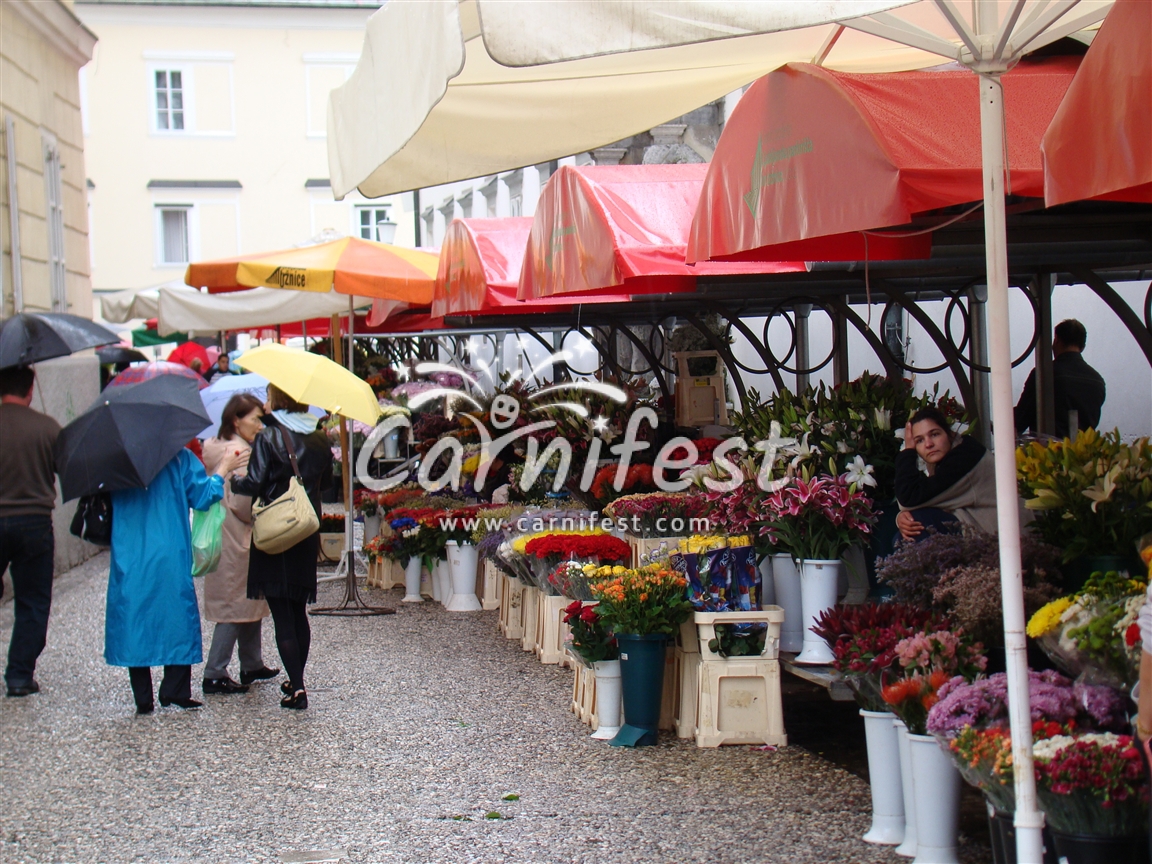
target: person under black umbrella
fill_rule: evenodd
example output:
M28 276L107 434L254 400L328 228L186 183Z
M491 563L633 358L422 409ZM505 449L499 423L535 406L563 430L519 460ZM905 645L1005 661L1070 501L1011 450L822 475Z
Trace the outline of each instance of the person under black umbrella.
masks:
M0 369L31 365L44 360L66 356L81 350L120 342L120 336L87 319L64 313L19 313L0 323Z
M111 560L106 608L105 659L109 665L128 667L138 714L149 714L154 708L150 666L165 667L159 694L161 706L201 707L191 696L191 665L203 662L200 617L193 581L189 508L205 510L222 498L224 479L247 463L247 455L236 450L225 454L211 477L184 444L209 423L194 381L167 374L136 384L108 388L93 407L62 430L55 450L65 499L96 492L110 492L112 507Z

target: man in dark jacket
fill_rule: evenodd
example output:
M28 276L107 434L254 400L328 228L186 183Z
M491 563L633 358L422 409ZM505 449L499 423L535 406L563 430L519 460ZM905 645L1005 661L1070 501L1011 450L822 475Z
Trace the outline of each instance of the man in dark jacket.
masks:
M1055 435L1059 438L1069 437L1071 433L1069 426L1069 411L1076 411L1078 415L1078 430L1097 428L1106 394L1105 382L1101 375L1085 361L1082 355L1086 342L1086 329L1082 323L1074 319L1066 319L1054 328L1052 347L1054 357L1053 368L1053 391L1055 414ZM1018 435L1027 430L1038 431L1035 370L1027 378L1019 401L1014 410L1015 425Z
M54 573L54 540L52 517L56 496L53 448L61 428L55 420L30 408L35 376L31 367L11 367L0 371L0 500L0 575L9 565L14 594L14 623L5 674L8 697L23 697L40 691L33 676L37 660L45 645Z

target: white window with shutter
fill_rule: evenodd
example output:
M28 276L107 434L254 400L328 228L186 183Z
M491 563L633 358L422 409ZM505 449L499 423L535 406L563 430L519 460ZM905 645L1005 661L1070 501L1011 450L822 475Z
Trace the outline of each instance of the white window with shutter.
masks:
M156 205L157 233L157 266L164 267L189 264L192 245L191 226L194 209L191 205Z

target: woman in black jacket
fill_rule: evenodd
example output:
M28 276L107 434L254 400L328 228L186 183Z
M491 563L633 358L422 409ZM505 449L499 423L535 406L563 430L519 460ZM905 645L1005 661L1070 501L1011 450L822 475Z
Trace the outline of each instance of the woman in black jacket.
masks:
M316 600L319 535L318 531L282 553L269 555L253 546L250 551L247 594L250 599L266 599L272 615L278 649L289 679L280 686L285 696L280 702L284 708L303 709L308 706L303 674L310 648L310 632L306 604ZM325 434L317 429L317 418L308 413L308 407L297 402L273 385L268 386L268 416L264 417L265 428L254 440L247 476L232 478L232 489L235 494L252 496L268 503L287 491L293 470L286 446L292 447L304 487L319 518L321 512L320 491L331 486L333 457Z
M995 489L995 472L992 455L976 439L954 435L949 422L937 408L927 407L916 413L907 424L905 431L905 448L897 456L895 467L895 492L901 511L897 518L897 526L904 540L920 540L928 527L941 531L954 530L965 524L993 534L997 532ZM926 466L923 472L919 467L920 461Z

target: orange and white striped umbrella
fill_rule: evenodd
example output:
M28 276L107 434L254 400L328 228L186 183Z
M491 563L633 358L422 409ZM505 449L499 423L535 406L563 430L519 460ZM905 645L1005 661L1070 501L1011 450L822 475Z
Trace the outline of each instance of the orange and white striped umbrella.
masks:
M266 287L319 292L335 291L344 294L405 302L412 306L427 306L431 303L439 257L432 253L351 237L310 246L190 264L185 275L185 282L192 287L206 287L211 294L257 287Z

